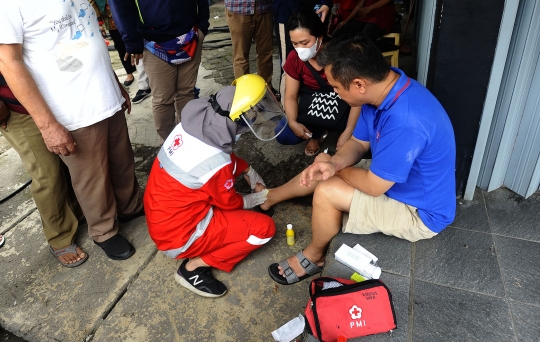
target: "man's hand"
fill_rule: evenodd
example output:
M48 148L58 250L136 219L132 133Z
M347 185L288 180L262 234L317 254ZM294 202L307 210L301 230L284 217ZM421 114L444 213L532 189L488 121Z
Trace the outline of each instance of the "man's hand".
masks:
M326 180L333 176L336 172L336 165L329 161L316 161L302 172L300 175L300 186L310 187L312 181L317 181Z
M124 57L124 61L130 61L133 66L137 65L139 64L139 60L143 58L143 54L131 54L126 52L125 56Z
M316 14L320 15L320 18L322 22L324 22L327 16L330 11L330 9L327 5L323 5L317 12L316 10Z
M126 109L129 115L131 112L131 100L126 90L119 84L119 86L122 96L125 100L125 101L122 105L122 109L125 113Z
M50 123L46 128L40 129L43 139L49 151L59 155L68 156L76 153L75 143L69 131L63 126L59 122Z
M323 152L317 155L314 160L316 162L326 162L330 161L331 157L331 155L327 153Z
M7 127L7 123L10 117L10 112L6 105L3 101L0 100L0 127L4 129L8 128Z

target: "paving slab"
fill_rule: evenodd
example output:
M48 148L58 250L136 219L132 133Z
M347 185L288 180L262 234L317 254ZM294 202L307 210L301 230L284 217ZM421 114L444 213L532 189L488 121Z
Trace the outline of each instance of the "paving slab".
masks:
M340 232L331 242L328 253L330 262L335 261L334 254L344 244L353 247L358 244L365 248L379 258L377 265L382 268L383 272L393 273L409 277L411 269L411 251L412 243L401 239L380 234L360 235Z
M214 275L228 287L229 291L224 297L215 299L203 298L185 289L175 282L173 276L180 264L179 260L168 258L159 252L137 278L122 299L114 308L96 331L93 341L271 341L271 332L303 312L308 299L308 288L309 280L290 286L281 286L272 281L267 272L267 267L272 263L283 260L300 249L302 245L311 238L305 228L310 225L304 207L290 203L282 204L283 211L274 217L278 231L275 237L269 243L252 253L229 273L213 270ZM292 213L297 213L293 222L298 227L300 239L296 245L291 247L286 244L285 227Z
M507 296L509 299L540 306L540 243L505 237L494 235L494 239Z
M50 254L44 238L38 212L35 211L5 235L9 242L0 251L0 275L0 287L2 291L0 298L0 325L11 332L29 341L43 342L50 341L83 341L95 328L137 275L139 271L156 252L155 246L148 236L144 218L140 218L122 226L121 233L133 243L137 250L134 256L125 261L114 261L107 258L101 249L88 238L85 225L79 228L78 242L89 255L89 259L85 264L73 269L63 267Z
M0 154L4 153L6 151L11 148L11 146L7 141L5 137L0 133Z
M453 228L447 228L433 238L416 242L416 248L414 264L415 270L415 278L429 282L502 297L504 296L504 289L492 235L488 234Z
M20 158L16 151L12 147L0 155L0 165L3 165L0 169L0 179L3 181L0 185L0 199L2 199L9 195L31 179L29 175L28 175Z
M534 341L538 341L540 336L540 325L537 323L540 322L540 307L528 305L522 303L510 301L510 306L518 341L523 342Z
M0 234L5 233L37 209L35 203L31 197L30 189L26 187L26 189L16 195L9 200L4 203L0 205Z
M443 286L428 283L421 281L414 281L414 324L412 340L416 342L431 341L515 341L515 337L511 322L511 318L507 301L503 299L460 290Z
M466 201L461 199L456 201L457 202L456 215L454 222L449 225L455 227L489 233L490 231L485 201L483 195L483 191L476 187L472 201Z
M540 229L538 229L538 222L540 222L540 193L535 193L526 199L506 188L503 188L484 194L492 233L506 236L513 237L540 242Z

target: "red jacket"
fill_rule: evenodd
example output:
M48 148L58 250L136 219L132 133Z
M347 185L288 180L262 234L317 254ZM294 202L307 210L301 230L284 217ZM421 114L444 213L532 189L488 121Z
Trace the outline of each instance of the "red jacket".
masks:
M204 246L191 245L196 239L188 243L192 236L202 235L211 220L224 220L223 216L216 213L220 210L243 209L243 197L235 191L234 184L235 180L248 166L247 162L237 157L234 153L227 154L187 134L180 123L163 144L150 174L145 192L144 203L149 233L159 250L164 251L167 256L176 257L191 246L202 250Z

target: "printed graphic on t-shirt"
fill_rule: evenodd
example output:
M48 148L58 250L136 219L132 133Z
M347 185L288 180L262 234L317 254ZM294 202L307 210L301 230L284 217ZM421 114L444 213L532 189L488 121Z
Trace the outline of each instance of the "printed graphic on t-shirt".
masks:
M71 0L72 13L63 14L59 19L53 19L49 21L51 25L50 30L56 34L62 34L62 30L71 30L70 41L63 40L59 42L55 50L55 54L57 65L60 71L67 72L75 72L79 70L83 67L83 62L73 55L89 45L87 42L79 41L83 36L83 32L90 37L96 37L95 33L91 26L92 21L97 21L96 15L89 3L83 2L77 5ZM56 0L65 2L68 0ZM88 26L89 32L85 32Z
M336 120L334 113L337 114L339 113L339 105L337 99L341 99L338 94L334 92L329 93L313 93L313 97L312 102L309 107L308 115L319 117L323 119L332 120Z

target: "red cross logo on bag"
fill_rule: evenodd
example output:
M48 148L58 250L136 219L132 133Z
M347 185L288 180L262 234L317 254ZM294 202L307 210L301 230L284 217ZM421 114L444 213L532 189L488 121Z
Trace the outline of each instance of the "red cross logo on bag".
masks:
M350 316L351 314L351 319L356 320L356 319L360 319L362 316L362 309L358 307L355 305L353 305L349 311Z

